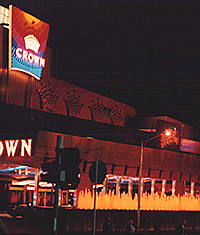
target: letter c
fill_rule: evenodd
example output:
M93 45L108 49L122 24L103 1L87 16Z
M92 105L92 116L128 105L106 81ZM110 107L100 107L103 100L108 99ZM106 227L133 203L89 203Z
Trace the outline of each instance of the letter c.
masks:
M22 58L22 49L21 48L17 48L16 51L16 55L18 58Z

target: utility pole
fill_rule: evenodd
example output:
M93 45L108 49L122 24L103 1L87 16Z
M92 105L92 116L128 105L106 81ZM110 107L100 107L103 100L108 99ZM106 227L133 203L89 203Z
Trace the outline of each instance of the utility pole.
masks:
M54 195L55 199L54 206L55 214L53 228L54 235L59 235L59 206L58 204L59 200L59 184L58 182L59 178L55 184L55 190ZM62 135L58 135L57 138L56 149L56 153L59 149L63 148L63 137ZM58 169L54 169L57 170L59 173L60 162L58 164ZM59 159L60 161L60 158Z
M98 169L99 171L98 166L98 160L96 160L96 166L95 177L95 181L94 196L94 208L93 223L93 235L97 234L96 233L96 211L97 213L96 208L96 198L97 194L96 196L97 191L96 193L97 189L98 174Z

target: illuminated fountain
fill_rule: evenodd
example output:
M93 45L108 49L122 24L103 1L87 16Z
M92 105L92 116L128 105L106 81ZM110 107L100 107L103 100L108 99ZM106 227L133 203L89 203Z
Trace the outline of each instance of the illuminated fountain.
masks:
M200 211L200 197L191 195L182 195L172 196L160 195L156 193L154 194L147 194L142 194L141 206L141 210L149 210L172 211ZM105 210L109 209L114 210L137 210L137 199L138 201L137 194L132 200L132 196L128 194L122 194L117 195L112 192L107 193L101 192L97 194L97 203L96 208L100 210ZM93 195L90 190L86 190L79 193L77 208L82 209L93 209L93 205L94 201Z

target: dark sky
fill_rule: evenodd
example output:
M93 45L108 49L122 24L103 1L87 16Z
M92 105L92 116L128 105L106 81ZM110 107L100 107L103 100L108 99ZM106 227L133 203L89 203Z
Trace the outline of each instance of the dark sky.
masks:
M40 0L16 0L14 1L2 1L1 5L8 6L9 2L51 24L51 30L48 45L54 49L53 73L59 78L88 89L137 107L140 114L145 114L147 111L152 114L161 113L170 115L199 126L200 114L200 43L200 5L190 3L171 1L117 0Z

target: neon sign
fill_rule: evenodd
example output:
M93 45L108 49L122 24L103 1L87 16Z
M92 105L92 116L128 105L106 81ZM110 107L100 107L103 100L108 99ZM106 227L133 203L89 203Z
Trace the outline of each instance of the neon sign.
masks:
M17 139L13 140L0 140L0 157L6 156L7 157L30 157L32 154L32 144L33 140L31 139Z
M9 7L10 14L10 18L9 41L9 68L13 70L17 70L29 74L39 80L40 80L42 74L42 70L45 66L45 60L44 55L45 53L49 30L49 25L35 17L13 6Z

